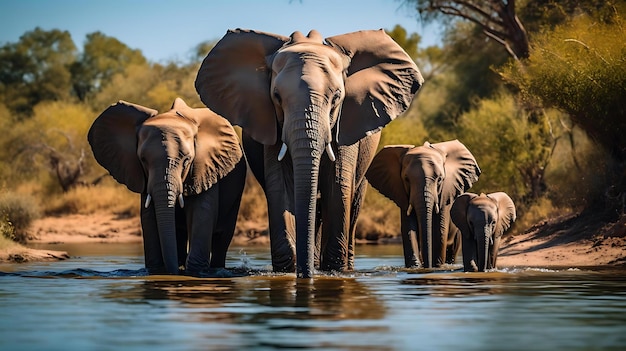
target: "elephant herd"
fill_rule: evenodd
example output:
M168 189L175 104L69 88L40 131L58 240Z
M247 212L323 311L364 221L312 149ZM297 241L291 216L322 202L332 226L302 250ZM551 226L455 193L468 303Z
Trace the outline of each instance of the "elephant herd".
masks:
M348 271L354 268L356 223L368 183L399 205L405 265L409 267L434 267L453 262L461 247L465 271L480 271L495 267L500 237L515 219L515 206L505 193L479 194L465 193L479 177L480 169L472 154L457 140L419 146L407 145L386 146L377 153L381 129L407 109L424 80L414 62L398 44L382 30L367 30L324 38L314 29L306 35L296 31L289 37L256 31L238 29L229 31L206 56L197 74L195 87L206 108L191 108L181 99L175 100L170 111L162 112L123 101L112 105L99 115L89 130L88 139L96 159L119 182L141 195L141 218L146 268L150 274L186 274L200 277L225 266L226 254L233 235L248 166L263 189L267 200L272 265L275 272L295 272L297 277L312 278L315 269L327 271ZM241 126L240 138L232 125Z

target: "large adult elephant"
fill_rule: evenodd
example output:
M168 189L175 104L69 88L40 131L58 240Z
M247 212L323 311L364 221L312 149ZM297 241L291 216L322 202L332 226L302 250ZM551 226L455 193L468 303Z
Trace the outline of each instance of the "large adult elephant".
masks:
M295 259L297 277L311 277L313 273L317 224L322 226L320 267L325 270L345 270L351 268L353 257L353 231L366 187L364 174L377 148L380 129L408 108L423 79L414 62L383 30L355 32L323 39L318 31L313 30L306 36L296 31L289 37L255 31L238 29L229 31L205 57L196 79L196 89L207 106L242 127L245 150L251 169L265 190L268 206L273 270L293 272Z
M444 263L453 263L460 246L460 239L458 229L450 224L450 208L454 200L468 189L477 181L481 171L474 157L468 149L457 140L432 144L427 141L423 146L403 145L390 145L383 148L374 158L366 176L372 186L397 204L400 208L402 241L406 267L417 267L420 263L427 268L438 266Z
M488 269L496 268L497 257L502 235L508 230L516 219L516 213L515 206L511 198L505 192L495 192L487 194L466 193L457 198L451 208L451 220L458 227L462 234L462 246L464 271L478 271L483 272Z
M184 265L186 274L195 275L203 274L210 268L224 267L227 250L232 238L245 181L246 167L238 137L230 123L225 119L206 108L191 108L179 97L174 103L171 110L160 114L155 110L123 101L111 105L95 120L88 133L88 139L96 159L118 181L134 192L141 193L141 222L143 234L146 267L150 274L179 274L179 266ZM189 252L187 255L187 238L189 242Z

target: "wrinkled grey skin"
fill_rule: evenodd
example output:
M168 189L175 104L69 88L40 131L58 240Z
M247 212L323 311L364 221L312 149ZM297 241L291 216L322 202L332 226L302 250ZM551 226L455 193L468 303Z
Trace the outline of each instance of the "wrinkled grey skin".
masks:
M451 218L454 224L458 227L462 234L462 245L464 272L483 272L487 270L496 268L497 258L502 236L510 227L516 219L516 210L512 200L504 191L486 194L465 193L456 199L451 209Z
M408 107L423 80L413 61L384 31L362 31L323 39L317 31L312 31L306 36L297 31L289 37L246 30L234 30L227 33L205 58L196 78L196 89L207 106L242 127L244 148L250 167L264 189L267 198L273 270L278 271L296 271L298 277L310 278L313 274L317 255L320 269L342 271L352 269L354 256L354 229L367 184L363 176L375 152L380 136L378 131Z
M453 263L458 252L460 241L458 230L450 222L450 208L454 199L470 188L480 174L480 169L474 157L468 149L457 140L432 144L426 142L423 146L403 145L390 145L383 148L375 157L366 175L370 184L384 195L396 203L400 207L402 241L406 268L417 267L421 264L427 268L437 267L445 263Z
M198 109L189 108L182 99L176 99L170 111L160 114L154 110L122 101L110 106L94 122L89 131L88 139L96 159L119 182L126 185L133 192L141 193L141 217L146 267L150 274L179 274L179 266L185 266L185 274L200 275L212 268L224 267L227 250L233 235L246 176L246 167L238 137L228 121L206 108ZM190 243L187 255L187 239Z

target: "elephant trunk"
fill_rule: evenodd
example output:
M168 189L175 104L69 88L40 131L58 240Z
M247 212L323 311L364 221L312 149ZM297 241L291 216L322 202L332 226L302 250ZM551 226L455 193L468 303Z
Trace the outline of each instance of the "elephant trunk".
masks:
M416 200L417 206L415 206L418 220L419 236L420 249L422 258L422 263L425 268L433 268L433 212L435 205L435 199L429 192L425 192L420 198Z
M487 226L478 234L477 241L477 249L478 269L481 273L488 269L489 255L489 249L491 233L491 229Z
M299 278L312 278L314 269L315 239L317 194L319 169L321 156L325 147L324 138L320 135L318 123L311 119L292 121L292 123L304 122L299 128L304 131L294 138L287 141L293 162L294 176L294 194L296 230L296 273Z
M161 249L162 256L167 274L179 274L176 231L175 220L175 205L176 197L173 191L164 184L154 188L152 194L154 201L156 219Z

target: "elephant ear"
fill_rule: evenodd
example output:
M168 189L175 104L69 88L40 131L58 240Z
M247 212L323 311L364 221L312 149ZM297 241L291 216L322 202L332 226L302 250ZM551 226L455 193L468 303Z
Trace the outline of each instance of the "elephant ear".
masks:
M477 194L468 192L461 195L455 199L453 203L450 211L450 215L451 219L454 224L461 232L463 236L469 236L471 232L469 224L467 220L467 214L468 208L470 201L478 196Z
M432 147L442 150L446 156L444 165L445 175L442 187L441 203L444 205L449 205L460 195L470 189L473 183L477 181L481 171L474 157L468 149L462 143L456 140L432 144Z
M405 189L402 174L402 159L406 153L414 147L414 145L388 145L378 152L372 161L366 173L366 177L369 183L382 194L396 203L402 209L408 208L408 195Z
M356 32L330 37L325 40L328 44L350 57L351 61L346 74L345 85L346 92L339 124L338 144L343 145L350 145L367 135L377 132L409 107L414 96L423 83L424 80L415 63L408 55L383 29Z
M145 177L143 168L137 155L137 130L145 120L159 113L155 110L120 100L118 103L112 105L99 115L93 123L88 133L88 140L96 160L102 166L119 182L127 186L129 190L139 193L145 191Z
M242 157L242 153L237 134L230 123L224 118L207 108L189 108L182 99L177 98L172 107L178 114L193 120L199 125L195 143L195 155L190 172L185 181L184 188L185 195L195 195L207 190L233 170Z
M498 210L498 219L496 224L495 235L497 237L502 236L506 230L508 230L516 219L516 211L515 206L512 200L506 193L502 192L496 192L488 195L488 197L492 199L496 202Z
M277 143L277 125L274 105L271 99L270 90L271 69L268 65L268 56L272 55L288 41L287 37L266 33L247 30L237 29L229 30L226 34L207 55L200 68L195 81L195 87L203 103L218 114L226 118L234 125L238 125L245 129L254 140L267 145Z

